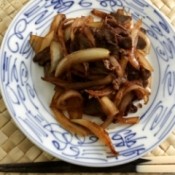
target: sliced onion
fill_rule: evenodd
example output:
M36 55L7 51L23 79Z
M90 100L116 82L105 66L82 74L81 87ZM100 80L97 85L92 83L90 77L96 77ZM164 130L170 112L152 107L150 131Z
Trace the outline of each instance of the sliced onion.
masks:
M138 38L141 26L142 26L142 21L140 18L134 25L131 31L132 45L135 49L136 48L138 40Z
M123 55L119 62L120 65L123 73L125 72L128 62L128 57L124 56Z
M105 17L109 15L109 14L99 10L95 9L94 8L91 12L92 14L96 16L104 19Z
M99 21L94 21L96 22L92 21L94 22L90 22L86 24L86 26L94 28L101 28L103 24L103 22Z
M68 131L74 133L78 135L86 136L90 134L89 130L88 130L85 128L81 126L77 125L74 123L69 119L60 111L57 109L52 107L51 110L53 111L54 115L59 123L62 124L60 125L64 127L62 128L64 128Z
M136 69L139 70L140 66L138 61L136 57L135 58L135 54L132 53L134 53L134 49L132 47L132 51L129 57L129 61L132 66Z
M64 28L68 27L69 26L74 22L75 18L66 18L64 21Z
M116 72L117 76L122 77L123 76L123 72L122 68L117 60L114 56L110 56L109 59L109 60L111 64L114 68L115 72Z
M140 119L138 116L134 116L136 117L126 117L128 118L124 117L120 117L116 118L117 122L121 123L122 124L135 124L139 123Z
M94 86L98 86L110 84L113 80L113 77L110 75L107 76L100 79L90 81L86 82L69 82L62 80L59 79L54 77L43 77L42 79L46 81L51 82L51 83L56 85L57 86L67 89L84 89L89 88Z
M53 31L54 31L55 35L57 33L58 29L58 28L61 23L66 17L64 14L60 14L59 12L59 14L55 16L53 22L51 23L50 32L49 33ZM47 38L47 35L46 36Z
M105 97L99 98L99 101L101 105L102 109L107 116L109 117L113 117L114 116L119 112L114 103L106 96L103 96Z
M85 90L85 92L87 92L90 96L95 97L101 97L110 95L113 91L111 88L103 88L105 89L97 90L91 90L93 89Z
M92 47L95 47L96 43L95 39L91 30L89 29L91 28L85 27L84 28L83 32L84 34L87 38L89 42L90 42Z
M58 27L57 34L58 38L57 38L61 46L62 52L63 55L66 56L68 51L67 50L66 44L65 41L65 32L63 28L64 24L64 20L63 19L65 18L63 18Z
M130 64L136 69L139 69L140 67L139 63L136 57L135 56L135 50L137 45L139 33L142 23L142 20L138 20L134 25L134 26L131 31L132 45L131 54L130 52L129 60Z
M30 42L35 52L36 53L40 52L46 48L47 47L49 47L52 41L53 40L54 40L55 33L57 32L58 28L58 27L60 23L65 17L66 16L62 14L58 14L57 17L56 15L52 23L51 24L50 31L47 33L45 37L41 37L33 35L30 38Z
M85 119L75 119L71 121L73 121L73 122L82 126L83 126L88 129L100 139L105 145L109 147L112 153L117 156L118 155L118 151L117 153L111 141L107 132L101 127L95 123Z
M47 36L48 37L42 37L34 35L31 35L30 39L30 43L32 47L36 54L42 51L46 48L49 47L54 37L54 32L50 32Z
M87 19L86 18L82 16L81 18L75 18L75 19L71 26L70 31L70 37L73 42L75 34L79 27L80 29L80 27L83 28L84 27Z
M40 50L38 51L41 51L45 49L47 47L51 45L49 44L53 41L51 40L54 40L54 32L50 32L45 38L44 36L44 39L42 43L41 44Z
M74 64L76 64L91 61L96 61L104 59L108 57L110 53L109 50L102 48L89 48L91 49L86 49L74 52L70 54L63 58L57 66L55 74L56 78L57 77L63 73L65 71L69 69Z
M70 119L81 119L83 116L83 112L82 108L78 108L80 109L71 110L67 111Z
M83 99L80 93L74 90L68 90L66 91L62 94L61 94L57 100L57 108L61 109L62 110L71 110L78 107L82 107ZM77 101L78 99L78 103L76 103ZM75 100L75 104L74 102Z
M64 27L63 25L64 33L64 37L65 41L68 41L70 39L71 27L71 26L75 20L74 18L68 18L70 19L65 19L64 22Z
M121 104L120 102L118 109L119 107L120 115L122 114L122 116L123 116L129 104L131 104L133 99L133 94L134 93L130 92L126 94L125 94L121 101Z
M56 107L57 105L57 101L60 95L62 94L63 90L61 88L57 88L52 98L51 102L50 107Z
M146 89L143 87L136 84L134 86L133 84L130 88L129 86L125 91L125 94L134 90L135 91L137 95L141 95L143 99L145 104L147 104L148 100L149 100L149 96L150 92Z
M140 50L136 50L136 52L135 52L140 65L141 66L146 69L152 72L153 71L154 71L153 67L152 66L147 59L144 53Z
M35 35L31 35L30 38L30 43L32 47L36 54L39 53L41 45L42 41L43 43L44 37L37 36Z
M118 92L116 94L114 100L114 104L118 107L124 95L125 87L121 87L123 88L120 88Z
M99 100L100 104L102 108L102 109L107 116L107 118L101 126L104 128L108 127L112 122L114 118L115 115L119 113L119 111L116 107L114 103L106 96L105 96L101 98L99 98Z
M143 97L145 104L148 102L149 91L143 87L133 82L127 82L117 93L115 97L115 98L114 102L117 107L120 103L125 94L130 93L128 92L134 91L139 95L141 94Z
M70 39L70 35L71 27L69 26L67 27L66 28L64 34L65 41L68 41Z
M57 65L60 60L63 56L63 53L61 51L61 46L58 42L54 41L52 41L50 45L50 49L51 59L51 67L50 72L56 71L55 70Z

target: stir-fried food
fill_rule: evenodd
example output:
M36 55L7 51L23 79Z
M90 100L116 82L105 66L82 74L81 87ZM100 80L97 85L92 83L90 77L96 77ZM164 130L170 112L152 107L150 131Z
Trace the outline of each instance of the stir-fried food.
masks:
M130 114L134 113L142 106L148 102L150 94L150 80L153 69L146 57L150 51L150 42L145 30L142 27L142 19L134 22L130 14L126 13L122 8L109 14L95 9L91 11L91 15L74 18L68 18L63 14L58 14L54 19L47 35L43 37L32 35L30 41L32 47L36 54L33 61L44 67L44 73L43 80L53 84L55 87L55 92L50 104L52 110L55 117L62 126L69 131L84 136L90 134L94 134L105 144L109 147L112 153L117 154L117 152L113 146L106 128L112 123L131 124L135 124L139 122L139 116L127 117ZM94 123L90 119L92 117L101 117L101 124ZM84 118L83 114L91 115L88 120Z

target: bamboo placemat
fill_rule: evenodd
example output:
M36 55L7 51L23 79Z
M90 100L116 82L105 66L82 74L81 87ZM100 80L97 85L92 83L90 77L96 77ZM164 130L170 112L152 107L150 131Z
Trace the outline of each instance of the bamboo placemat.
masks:
M8 112L4 103L1 94L0 97L0 163L23 162L31 162L42 161L55 160L55 158L49 155L41 150L27 139L25 135L16 127ZM13 18L16 14L29 0L0 0L0 44L1 44L4 34L9 25ZM175 155L175 130L169 136L162 144L152 151L146 155L147 157L154 156L170 156ZM175 27L175 0L151 0L154 5L167 16L174 27Z

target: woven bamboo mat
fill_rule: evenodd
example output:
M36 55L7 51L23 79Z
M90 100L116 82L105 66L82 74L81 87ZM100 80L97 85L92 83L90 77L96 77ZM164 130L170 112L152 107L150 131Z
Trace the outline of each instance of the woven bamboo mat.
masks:
M7 110L0 94L0 163L23 162L32 162L41 161L54 160L55 158L49 155L41 150L28 140L22 132L16 127ZM28 0L0 0L0 45L3 38L5 31L15 15ZM170 156L175 155L175 130L169 136L162 144L152 151L145 156ZM175 27L175 0L151 0L154 5L167 16L174 27Z

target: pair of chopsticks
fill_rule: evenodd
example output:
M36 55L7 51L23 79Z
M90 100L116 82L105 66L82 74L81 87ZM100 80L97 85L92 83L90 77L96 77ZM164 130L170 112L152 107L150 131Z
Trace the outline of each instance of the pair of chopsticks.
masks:
M88 173L113 172L113 173L118 172L124 173L128 172L132 172L153 173L174 173L175 171L175 156L171 156L167 157L163 156L159 156L157 157L150 158L150 157L142 159L139 159L135 161L131 162L127 164L111 167L105 168L99 168L85 167L71 164L61 161L51 161L45 162L25 163L4 164L0 164L0 172L8 172L29 173L84 173L82 172Z
M23 163L5 164L0 164L0 172L9 172L28 173L98 173L105 172L103 173L116 172L136 172L136 166L144 162L146 162L149 160L142 159L138 159L138 160L131 162L127 164L118 166L103 168L87 167L70 164L62 161L53 161L43 162L27 163Z

